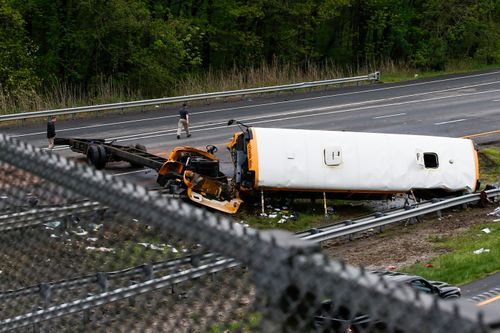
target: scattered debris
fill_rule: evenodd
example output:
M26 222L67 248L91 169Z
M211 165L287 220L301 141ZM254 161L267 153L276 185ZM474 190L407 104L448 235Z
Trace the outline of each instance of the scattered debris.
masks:
M491 233L491 232L490 228L483 228L485 229L481 229L481 231L487 234Z
M88 228L93 232L97 232L103 225L104 224L100 224L90 223L89 225L88 223Z
M72 232L72 233L78 236L85 236L89 233L88 232L80 228L77 229L79 230L73 231Z
M433 265L430 263L429 263L424 266L427 268L433 268Z
M487 253L490 252L490 249L481 248L472 252L475 254Z
M153 245L155 244L147 243L137 243L148 249L159 251L164 251L165 249L165 244L159 244L159 246Z
M42 224L47 227L49 228L47 229L54 229L59 227L62 223L63 222L57 221L52 221L54 222L49 222Z
M98 238L90 237L86 239L88 240L86 241L95 242L99 239Z
M174 247L171 245L166 245L171 249L172 253L178 253L178 250Z
M390 265L385 268L388 270L395 270L396 268L396 266L392 265Z
M498 207L494 210L486 215L490 216L499 217L500 217L500 206Z
M91 251L106 252L106 253L113 252L114 252L114 249L110 248L102 247L98 247L88 246L84 249Z

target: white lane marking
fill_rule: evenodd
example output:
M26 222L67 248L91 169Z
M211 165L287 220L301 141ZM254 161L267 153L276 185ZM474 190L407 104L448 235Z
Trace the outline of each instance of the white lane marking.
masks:
M370 92L381 91L399 88L416 86L425 84L455 80L466 78L500 73L500 71L498 72L481 74L465 77L454 78L439 80L428 82L415 83L393 87L389 87L381 88L345 93L331 95L306 98L288 101L284 101L236 107L201 111L191 113L192 115L214 113L261 107L306 101L358 94L366 93ZM425 95L452 91L482 86L496 84L500 82L500 81L493 81L495 82L490 82L440 90L394 97L372 100L363 102L351 103L335 106L338 107L348 107L352 106L386 101L398 99ZM112 126L124 124L134 123L178 117L177 113L172 115L168 115L150 118L132 120L84 126L68 128L66 129L59 129L58 132L63 132L100 127ZM47 132L43 131L44 132L36 132L14 135L11 137L21 137L44 134Z
M448 121L442 122L434 123L434 125L440 125L454 123L465 121L468 119L459 119L457 120Z
M493 100L493 102L500 102L500 99L495 99L497 100Z
M397 114L387 115L375 117L371 118L374 119L381 119L386 118L395 117L403 115L406 115L406 113L399 113Z

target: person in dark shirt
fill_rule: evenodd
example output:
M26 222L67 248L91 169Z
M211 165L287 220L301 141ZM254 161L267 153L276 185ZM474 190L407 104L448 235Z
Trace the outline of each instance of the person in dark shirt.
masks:
M183 127L186 132L188 138L191 136L189 129L189 113L187 109L187 104L183 103L182 107L179 111L179 115L180 117L178 122L177 135L177 139L180 139L181 131Z
M47 128L48 150L52 150L54 146L54 140L56 136L55 126L56 118L55 116L51 116L48 121L47 124Z

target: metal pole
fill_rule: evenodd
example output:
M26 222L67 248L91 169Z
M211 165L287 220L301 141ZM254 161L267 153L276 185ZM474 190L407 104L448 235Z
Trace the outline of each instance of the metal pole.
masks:
M261 214L264 215L265 213L264 198L264 192L262 188L261 191Z

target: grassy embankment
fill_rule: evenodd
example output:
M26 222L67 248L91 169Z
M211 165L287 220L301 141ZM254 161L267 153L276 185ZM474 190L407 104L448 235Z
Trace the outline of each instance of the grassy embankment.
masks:
M441 249L445 249L450 252L443 255L436 257L430 261L433 267L432 269L424 267L421 263L408 267L403 271L429 278L427 279L446 281L453 284L463 284L486 276L500 271L500 262L498 258L500 255L500 218L496 217L491 217L491 223L482 224L474 226L466 233L456 237L446 238L435 237L431 240L436 248ZM481 179L483 184L500 182L500 146L488 147L481 150ZM482 248L490 251L479 254L473 252ZM488 234L480 230L489 228L492 232ZM492 210L499 205L492 205Z

